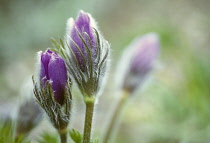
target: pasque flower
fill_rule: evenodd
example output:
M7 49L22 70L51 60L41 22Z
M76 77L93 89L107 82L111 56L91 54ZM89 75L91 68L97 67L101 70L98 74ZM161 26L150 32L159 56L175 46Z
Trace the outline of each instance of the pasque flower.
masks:
M92 54L92 61L93 59L93 62L96 57L96 50L97 38L96 38L94 29L93 29L95 25L93 20L89 14L82 11L81 12L75 22L73 19L74 18L70 18L68 22L70 24L68 28L69 28L67 32L70 32L66 34L73 39L68 41L70 46L77 58L81 71L83 71L87 70L85 64L85 59L86 59L88 58L88 54ZM85 58L84 60L83 58L82 55L83 54ZM89 48L89 53L87 48ZM79 50L82 52L81 54L79 51Z
M72 100L71 91L71 82L69 78L67 76L67 72L66 67L64 61L57 53L52 51L48 49L44 52L38 52L38 69L37 82L33 77L34 89L34 95L36 96L37 100L40 105L45 111L49 117L53 125L58 131L60 133L64 133L63 130L66 130L67 127L69 122L71 109L71 98ZM65 104L64 108L62 108L64 104Z
M84 129L83 143L90 143L91 135L92 120L93 116L95 100L97 95L98 95L102 88L105 80L105 76L107 72L107 64L109 56L109 50L110 46L99 31L96 25L95 21L90 14L83 11L80 11L79 15L76 20L70 18L67 23L67 30L65 38L65 44L60 38L60 45L54 40L52 39L57 51L62 57L65 61L69 75L73 78L82 94L83 95L86 106L85 120Z
M135 90L145 79L150 71L152 70L154 62L158 55L159 51L159 41L158 36L154 33L149 33L149 34L139 37L135 40L132 43L128 48L126 52L131 51L130 54L128 61L127 72L126 70L125 78L123 84L123 88L131 92L135 91ZM126 57L122 57L124 58L128 59Z
M154 66L154 62L158 55L159 51L159 43L158 36L154 33L150 33L141 37L137 37L125 51L119 63L119 67L117 73L117 74L123 76L119 79L122 79L121 86L122 94L118 103L117 104L115 109L111 118L111 122L109 124L104 136L103 143L111 142L113 133L115 132L114 128L116 127L117 122L119 122L119 118L126 104L129 100L128 100L136 89L140 86Z
M66 44L61 39L59 45L54 39L53 42L59 53L65 60L66 65L70 76L74 79L84 98L84 101L86 105L85 121L84 130L83 143L90 143L92 121L96 96L98 95L102 88L105 80L105 76L107 71L107 65L109 54L109 49L110 47L107 41L103 37L99 31L96 25L95 21L90 14L83 11L80 11L79 15L76 20L70 18L67 23L67 33L65 38Z
M47 50L47 51L39 53L41 58L40 59L41 68L40 69L40 81L44 83L41 84L44 86L46 86L46 81L48 81L52 82L52 89L54 93L54 97L57 102L62 105L63 105L64 101L65 87L66 87L67 79L67 73L65 64L63 59L57 55L57 53L50 51L52 50Z
M67 25L67 33L66 37L68 48L70 52L70 60L68 60L69 65L68 68L71 74L75 80L80 89L82 93L85 97L94 97L98 93L101 88L102 82L107 69L106 64L107 66L107 62L109 51L109 45L108 43L103 37L100 33L96 25L96 23L89 13L85 13L84 11L80 11L78 18L74 21L73 17L69 19Z
M43 112L42 112L40 107L39 106L34 100L35 99L31 99L26 101L19 107L18 117L17 118L16 132L16 136L22 135L26 134L26 135L35 127L39 124L42 118Z

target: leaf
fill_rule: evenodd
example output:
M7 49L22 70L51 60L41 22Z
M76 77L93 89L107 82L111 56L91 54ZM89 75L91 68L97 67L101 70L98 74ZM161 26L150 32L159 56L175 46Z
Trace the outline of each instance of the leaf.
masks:
M11 121L8 121L0 125L0 142L3 143L8 143L6 142L10 143L14 143L14 135L13 137L14 134L13 129L14 129Z
M26 134L22 134L17 136L15 134L15 130L14 125L11 119L7 119L7 120L3 122L1 120L0 123L0 143L30 143L30 141L25 138L27 137Z
M20 135L19 136L15 138L15 143L25 143L24 140L26 137L26 136L22 134Z
M47 133L45 133L42 135L42 139L41 139L37 142L42 143L58 143L58 139L56 135Z
M83 136L84 135L80 134L80 132L74 129L73 128L70 132L70 134L69 134L72 139L75 143L82 143Z

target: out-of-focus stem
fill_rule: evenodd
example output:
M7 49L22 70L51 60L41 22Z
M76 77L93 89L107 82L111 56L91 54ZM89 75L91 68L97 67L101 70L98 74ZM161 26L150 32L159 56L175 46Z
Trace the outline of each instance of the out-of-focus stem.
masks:
M91 135L92 122L94 109L94 101L92 102L86 102L86 106L85 121L84 130L83 143L90 143Z
M58 131L60 138L60 142L63 143L67 143L67 129L63 129L59 131Z
M129 92L125 90L122 92L122 96L121 96L119 101L114 111L109 124L108 123L108 127L106 131L103 139L103 143L106 143L111 142L111 139L113 135L116 131L117 125L119 121L119 119L124 108L124 106L126 102L129 95Z

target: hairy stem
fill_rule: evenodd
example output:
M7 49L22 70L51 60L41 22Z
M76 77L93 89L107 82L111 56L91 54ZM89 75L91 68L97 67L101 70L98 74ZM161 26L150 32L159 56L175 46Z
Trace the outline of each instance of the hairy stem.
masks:
M112 116L111 117L110 124L109 122L108 127L106 131L103 139L103 143L106 143L111 142L111 138L116 131L117 125L119 123L119 119L124 108L124 106L127 100L127 98L129 94L129 92L125 91L123 91L123 95L120 98L120 100L117 105L114 111Z
M92 122L94 109L94 101L92 102L86 102L86 112L85 119L84 132L83 143L90 143L91 135Z
M67 143L67 129L62 129L64 130L57 131L59 132L60 140L61 143Z

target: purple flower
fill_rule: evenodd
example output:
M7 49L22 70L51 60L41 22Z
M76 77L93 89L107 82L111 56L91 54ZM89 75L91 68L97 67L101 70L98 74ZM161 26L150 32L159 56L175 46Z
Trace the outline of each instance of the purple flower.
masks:
M96 23L89 13L82 12L81 10L78 17L74 22L74 18L70 18L67 23L67 33L66 37L68 48L63 53L69 52L66 55L70 56L67 62L68 69L70 74L74 79L78 86L82 94L86 97L95 97L99 92L102 88L104 83L104 78L106 74L107 68L107 64L110 46L100 33L95 23Z
M145 79L150 71L152 70L154 62L158 55L159 51L159 40L157 35L153 33L151 33L141 37L137 38L129 47L128 51L131 50L131 53L129 62L129 66L126 73L124 82L123 87L125 89L131 92L135 91L135 90Z
M46 84L46 81L48 81L52 82L52 89L54 93L54 97L57 102L62 105L63 105L64 101L65 87L66 87L67 79L67 73L65 64L63 59L57 55L58 54L49 50L44 51L46 52L39 52L40 56L40 61L41 65L40 72L40 82L42 79L43 83L42 83L45 88Z
M36 102L32 99L30 99L26 101L19 107L18 117L17 118L16 132L16 136L23 134L27 134L35 127L41 122L42 117L43 113Z
M69 45L76 56L77 59L79 63L80 68L83 72L86 70L85 66L85 62L81 54L81 53L83 54L86 59L88 58L88 50L87 48L91 49L90 51L92 55L91 57L93 61L93 63L97 56L97 39L96 37L94 28L96 28L95 22L93 18L92 18L90 14L83 12L85 11L80 11L79 15L75 21L74 20L73 18L70 18L68 21L69 26L68 27L67 33L68 37L68 41ZM82 52L80 53L79 49Z

